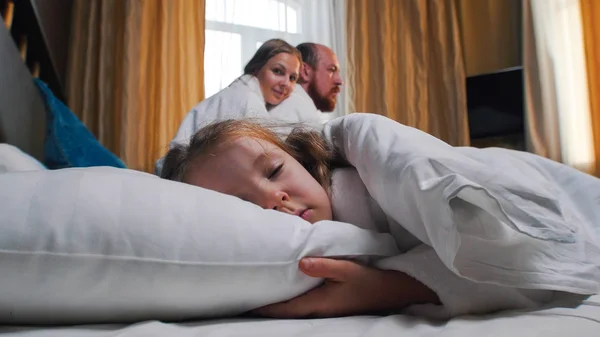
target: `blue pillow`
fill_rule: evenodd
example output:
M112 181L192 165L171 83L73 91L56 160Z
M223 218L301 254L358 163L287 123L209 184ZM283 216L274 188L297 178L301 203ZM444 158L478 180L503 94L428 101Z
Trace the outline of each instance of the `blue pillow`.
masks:
M35 82L42 95L46 108L47 121L44 148L44 164L50 169L56 169L74 167L107 166L122 168L126 168L125 164L116 156L98 142L94 136L77 117L73 114L69 108L58 99L54 95L45 83L35 78Z

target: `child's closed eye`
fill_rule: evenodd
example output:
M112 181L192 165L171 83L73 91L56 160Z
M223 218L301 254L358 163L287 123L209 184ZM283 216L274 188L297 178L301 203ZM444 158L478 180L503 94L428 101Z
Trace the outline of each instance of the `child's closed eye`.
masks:
M269 173L268 178L270 180L275 178L279 175L282 170L284 165L283 164L279 164L281 165L278 165Z

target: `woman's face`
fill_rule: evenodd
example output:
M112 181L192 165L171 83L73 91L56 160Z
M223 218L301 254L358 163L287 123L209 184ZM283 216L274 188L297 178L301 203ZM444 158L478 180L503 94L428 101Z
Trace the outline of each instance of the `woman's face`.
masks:
M221 145L207 155L202 156L193 161L183 180L186 183L231 195L253 203L265 209L272 209L289 214L299 216L310 223L314 223L321 220L332 220L332 208L326 191L308 172L299 162L277 146L267 141L249 137L243 137Z
M299 59L293 54L282 52L272 57L255 75L259 81L262 93L266 103L272 105L278 105L290 95L298 78L300 63Z

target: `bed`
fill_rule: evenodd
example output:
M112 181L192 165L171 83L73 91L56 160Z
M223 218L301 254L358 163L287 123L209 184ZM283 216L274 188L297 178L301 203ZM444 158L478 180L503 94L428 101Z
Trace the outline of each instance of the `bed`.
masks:
M456 317L450 320L430 320L403 314L384 316L364 316L323 319L281 320L249 318L209 319L172 323L155 320L143 320L135 323L113 324L57 325L53 323L33 325L0 325L0 333L4 336L16 337L87 336L248 336L385 336L399 335L409 337L426 336L509 336L513 335L550 337L570 335L577 336L600 336L600 295L595 295L582 302L568 300L558 301L547 307L532 311L526 310L501 312L489 315ZM16 6L22 12L15 14L15 3L2 1L0 8L7 24L0 27L0 115L0 143L10 144L35 158L42 160L44 156L44 139L46 123L46 111L41 94L32 79L38 76L47 83L53 91L60 93L60 83L49 61L42 31L36 20L33 2L21 1L22 7ZM22 29L26 22L31 29Z

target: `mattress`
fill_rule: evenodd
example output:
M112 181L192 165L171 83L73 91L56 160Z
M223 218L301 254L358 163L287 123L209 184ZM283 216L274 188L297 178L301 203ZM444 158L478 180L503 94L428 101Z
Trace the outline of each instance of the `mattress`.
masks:
M130 325L98 325L63 327L0 327L0 332L3 337L103 337L172 336L185 337L207 336L214 337L259 336L263 337L276 336L295 336L312 337L316 336L371 337L379 336L428 337L498 336L561 337L566 336L589 337L600 337L600 294L581 302L566 302L535 311L517 311L498 313L493 315L457 317L449 321L431 321L409 315L371 316L361 316L325 319L289 320L256 319L244 318L202 321L176 324L153 321L142 322Z

